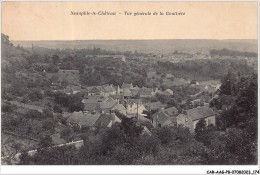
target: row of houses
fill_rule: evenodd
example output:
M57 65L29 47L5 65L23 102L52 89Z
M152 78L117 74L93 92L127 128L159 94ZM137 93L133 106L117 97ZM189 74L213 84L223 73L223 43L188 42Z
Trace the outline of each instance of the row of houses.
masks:
M92 96L99 95L106 97L113 95L119 95L124 97L127 98L138 96L141 98L150 98L156 95L157 94L166 95L168 96L173 95L173 91L169 89L167 89L164 91L158 90L158 88L155 89L149 88L144 87L140 88L137 86L133 86L132 82L131 84L122 83L121 89L119 86L109 85L94 86L85 88L82 88L78 86L72 85L67 86L67 87L62 91L68 95L75 94L76 94L80 92L86 93L88 96Z
M150 119L146 118L146 116L138 114L131 113L126 115L127 117L132 118L136 118L140 122L149 122L156 128L158 127L182 125L189 128L191 132L194 132L197 123L200 119L204 119L206 121L206 125L216 125L216 117L217 113L211 109L205 106L201 107L186 110L179 114L178 110L174 107L164 109L164 108L160 109L152 115ZM85 113L82 111L78 111L80 112L75 112L70 115L67 120L67 123L71 125L76 125L81 128L84 127L96 128L101 127L110 127L116 123L120 123L121 121L116 115L115 113L100 113L96 112L90 113Z
M85 97L82 101L82 102L84 105L84 112L87 113L97 111L101 113L110 113L116 111L117 111L124 115L132 115L137 114L143 116L144 114L142 113L146 110L147 110L143 103L141 99L122 99L122 100L116 96L105 97L96 95L97 96L85 96Z
M200 119L204 119L206 121L206 125L216 125L216 117L217 113L210 108L205 106L201 107L199 107L191 109L186 110L179 114L178 115L178 110L174 107L166 109L162 109L152 115L152 123L154 127L173 126L182 125L189 128L191 132L194 132L197 123Z
M183 111L180 115L178 110L174 107L165 109L167 105L160 102L153 102L143 103L143 98L152 97L157 94L171 95L174 93L169 89L162 91L157 89L147 88L146 87L140 88L137 86L133 86L133 84L129 84L123 83L120 89L120 86L107 85L88 87L86 90L87 92L82 102L84 105L84 112L74 112L73 115L68 118L68 123L75 124L80 126L97 127L98 124L104 127L108 127L112 126L116 122L120 122L119 118L115 116L114 112L117 111L126 116L130 118L135 117L141 121L151 122L154 127L172 126L183 125L189 128L193 132L196 126L196 123L201 119L205 119L208 124L216 125L215 118L215 111L206 106L199 107ZM144 111L156 112L148 119L148 118ZM137 94L141 96L137 99L132 98ZM75 88L74 93L78 90ZM195 100L194 104L198 102Z
M121 120L117 117L115 113L109 113L111 114L105 113L85 113L81 111L77 112L73 112L71 116L69 116L66 122L67 122L67 124L71 126L75 126L81 128L88 128L94 130L98 128L109 128L113 126L113 125L117 123L121 123ZM151 135L151 133L147 127L143 125L143 129L142 134L146 134ZM140 118L141 117L137 118L139 122L150 121L147 119L146 121L144 117ZM135 119L135 117L130 117L133 119Z
M73 126L78 126L79 128L86 127L110 127L117 122L119 123L122 121L113 113L109 114L105 113L85 113L81 111L77 112L73 112L71 116L67 119L67 123Z

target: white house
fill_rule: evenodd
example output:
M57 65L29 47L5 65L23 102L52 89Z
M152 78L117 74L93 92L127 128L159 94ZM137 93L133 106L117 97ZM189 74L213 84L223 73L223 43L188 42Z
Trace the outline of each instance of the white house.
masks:
M139 99L130 99L127 101L126 110L126 114L129 115L133 115L137 114L139 115L144 116L143 111L146 110L145 106L143 105L141 100Z

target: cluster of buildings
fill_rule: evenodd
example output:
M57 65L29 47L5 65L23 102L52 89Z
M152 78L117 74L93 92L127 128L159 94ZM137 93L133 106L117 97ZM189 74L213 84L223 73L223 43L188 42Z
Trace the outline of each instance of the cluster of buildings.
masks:
M211 124L215 125L215 118L216 114L213 110L206 106L199 107L183 111L178 111L178 109L174 107L166 108L168 106L159 102L151 102L146 100L158 94L161 94L169 96L174 93L169 89L162 91L155 89L145 87L141 88L132 84L123 83L121 87L112 85L106 85L89 87L86 89L84 99L81 101L84 105L84 110L82 111L72 113L67 119L67 123L81 127L88 127L92 128L101 127L110 127L114 124L121 121L119 117L115 113L116 111L129 118L136 118L140 122L150 122L155 127L172 126L183 125L187 127L192 131L194 131L197 122L202 118L206 120L207 124ZM80 92L80 90L71 86L70 89L70 94L74 94Z

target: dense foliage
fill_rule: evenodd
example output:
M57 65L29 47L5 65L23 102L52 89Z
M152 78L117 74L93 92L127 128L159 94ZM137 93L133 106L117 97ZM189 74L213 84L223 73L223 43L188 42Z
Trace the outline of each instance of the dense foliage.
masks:
M214 49L210 50L210 55L212 56L216 55L221 56L238 56L253 57L257 57L257 53L251 52L245 52L235 51L227 49L221 49L219 50Z
M183 62L173 63L168 61L164 62L162 61L158 61L158 65L156 65L156 69L162 72L167 72L177 76L193 79L200 80L218 79L222 79L229 72L227 71L236 72L239 70L241 74L250 74L252 71L252 67L248 66L246 61L244 60L226 59L228 60L220 59L215 59L213 60L190 60Z

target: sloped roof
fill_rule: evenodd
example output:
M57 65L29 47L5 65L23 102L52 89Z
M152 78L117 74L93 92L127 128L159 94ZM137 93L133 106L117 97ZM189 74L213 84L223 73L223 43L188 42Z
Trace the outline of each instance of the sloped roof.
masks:
M102 91L106 93L110 93L116 91L116 89L111 85L103 85L102 88L101 92Z
M101 91L98 87L95 87L91 88L91 90L89 90L89 93L100 93Z
M114 100L119 99L119 101L124 101L124 95L123 94L117 95L119 94L115 95L110 95L110 97L114 99Z
M128 96L128 97L132 96L132 94L130 90L126 88L126 89L123 90L123 94L124 96Z
M166 78L173 78L175 76L171 74L166 74Z
M136 104L142 104L142 100L140 99L129 99L127 102L127 104L131 104L130 105L135 103Z
M215 112L211 109L205 106L197 108L187 110L187 115L193 120L197 120L208 117L215 115Z
M144 104L144 106L151 110L156 110L162 108L164 108L168 105L164 104L160 103L162 102L152 102Z
M170 93L172 96L173 92L171 89L166 89L168 90L164 90Z
M173 93L168 90L168 89L162 92L164 93L162 94L167 95L172 95Z
M151 121L147 118L143 116L142 117L139 113L138 118L139 116L139 121L142 122L149 122Z
M127 110L126 109L122 104L115 104L117 105L113 107L114 110L123 111Z
M168 108L164 110L164 114L165 113L169 115L178 115L178 109L175 107L170 107L172 108Z
M145 126L143 128L142 134L147 134L151 136L152 134L150 130Z
M65 88L64 93L72 93L72 91L71 87L66 87L66 90Z
M132 89L139 90L140 89L137 84L136 86L130 89L131 90Z
M156 113L152 115L153 121L156 121L157 119L158 123L164 124L168 119L169 121L170 117L167 117L169 116L162 111L159 111L157 112Z
M134 89L130 89L132 96L134 96L138 94L139 90L139 88L132 88Z
M78 123L79 118L82 117L83 117L83 112L81 111L77 112L73 112L71 116L66 120L69 122L74 123Z
M149 88L146 88L144 87L139 90L140 95L152 95L153 89Z
M123 81L122 88L130 88L128 89L133 88L132 82L131 84L125 84Z
M72 116L72 113L67 112L63 112L62 115L65 119L66 118Z
M107 99L104 98L106 97L100 96L86 96L82 101L82 103L99 103Z
M67 120L67 122L76 123L78 123L79 118L82 117L83 117L83 113L81 111L79 112L74 112Z
M157 89L156 94L162 94L164 93L160 90L158 90Z
M75 91L81 91L81 87L77 86L72 86L72 90Z
M94 123L94 126L99 127L107 127L112 120L113 123L117 122L121 122L121 120L114 114L101 114L97 121Z
M176 123L177 123L177 117L173 117L167 120L162 124L166 125L170 125Z
M99 110L100 108L100 104L98 103L85 103L84 106L84 110L87 111Z
M71 117L70 116L67 120L67 122L74 123L84 126L91 126L97 121L100 115L101 114L94 114L96 115L88 114L84 114L80 111L81 112L74 112Z
M85 114L83 118L82 116L79 120L79 124L81 125L88 126L93 126L96 121L97 121L100 116L100 114L94 114L96 115L88 114L86 116Z
M110 97L104 101L100 103L100 108L102 109L106 108L105 109L113 108L117 103L117 101Z

